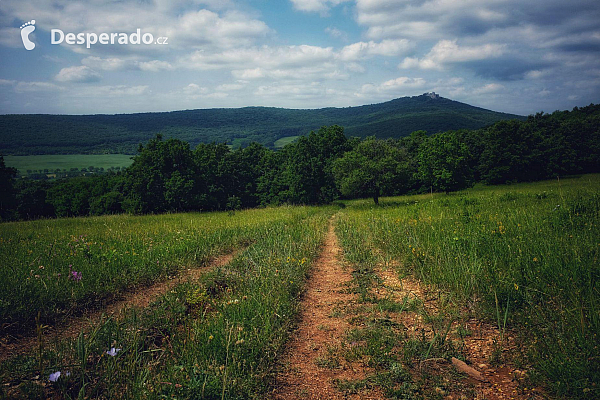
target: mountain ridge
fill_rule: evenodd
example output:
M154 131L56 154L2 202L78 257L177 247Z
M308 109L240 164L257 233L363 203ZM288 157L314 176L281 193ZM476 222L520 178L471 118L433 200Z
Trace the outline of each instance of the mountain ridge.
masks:
M251 106L239 108L215 108L127 114L60 115L44 114L22 114L0 115L0 153L9 155L44 154L71 154L134 153L139 143L147 141L158 133L186 141L193 146L205 142L224 142L236 147L244 147L254 140L272 148L278 139L306 134L325 125L342 125L348 136L388 138L399 138L417 130L424 130L431 134L448 130L481 128L501 120L526 118L518 115L497 112L444 98L434 93L426 93L419 96L397 98L386 102L343 108L330 107L317 109L290 109L274 107Z

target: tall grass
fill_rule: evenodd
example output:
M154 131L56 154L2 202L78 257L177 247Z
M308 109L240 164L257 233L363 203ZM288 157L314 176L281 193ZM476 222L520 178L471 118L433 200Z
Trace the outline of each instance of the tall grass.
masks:
M140 217L123 215L91 218L74 218L0 224L0 317L6 330L30 326L39 311L43 322L48 323L71 310L81 309L132 286L147 284L175 273L181 268L198 266L222 252L236 248L243 242L248 242L273 223L293 220L306 213L302 208L283 207L239 212L232 216L225 213L197 213L145 216Z
M46 385L31 382L31 377L40 373L36 354L19 357L0 366L0 380L15 382L8 388L2 384L5 394L16 397L55 396L65 398L86 397L93 398L202 398L206 399L263 398L268 387L275 358L280 352L298 309L299 296L313 260L318 256L327 229L328 219L335 208L296 207L288 209L265 210L271 214L285 216L253 228L253 243L228 264L201 276L200 281L180 284L143 312L133 312L124 320L105 320L93 330L75 340L45 346L42 358L45 371L40 379ZM49 374L61 370L62 377L55 383L48 384ZM236 213L236 217L250 218L252 214ZM112 356L107 353L113 346L117 355Z
M503 327L506 323L523 333L530 346L529 354L537 372L557 394L593 399L599 393L597 385L600 380L599 341L600 325L598 280L600 273L598 258L600 250L600 177L594 174L572 179L498 187L481 187L450 195L426 195L383 199L381 207L374 207L363 201L349 202L342 218L342 229L354 235L355 246L372 247L381 250L386 257L403 261L403 266L423 280L447 289L463 299L475 299L482 307L482 312Z

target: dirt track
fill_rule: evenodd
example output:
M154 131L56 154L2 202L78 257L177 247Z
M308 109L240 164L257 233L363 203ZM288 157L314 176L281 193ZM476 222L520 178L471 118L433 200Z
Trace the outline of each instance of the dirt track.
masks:
M378 399L383 397L377 394L370 395L364 393L354 396L343 395L334 385L334 380L357 379L363 378L366 372L360 364L354 364L343 361L337 367L325 366L318 361L327 359L328 350L338 348L348 325L343 317L335 316L336 306L346 305L357 300L356 296L345 292L346 286L352 279L351 273L343 269L340 260L341 249L338 245L332 220L329 228L322 253L314 265L302 303L302 308L298 328L293 333L280 364L281 371L278 375L274 386L273 399Z

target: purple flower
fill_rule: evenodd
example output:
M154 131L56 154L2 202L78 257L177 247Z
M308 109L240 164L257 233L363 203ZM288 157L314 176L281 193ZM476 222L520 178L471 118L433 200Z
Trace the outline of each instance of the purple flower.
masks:
M49 377L49 381L52 382L57 382L61 375L61 373L60 371L56 371L58 372L51 373Z
M71 279L74 281L80 281L82 278L82 273L77 271L72 271L71 270L70 275L71 273L70 278Z
M115 357L120 350L122 349L113 347L108 351L106 351L106 354L110 355L111 357Z

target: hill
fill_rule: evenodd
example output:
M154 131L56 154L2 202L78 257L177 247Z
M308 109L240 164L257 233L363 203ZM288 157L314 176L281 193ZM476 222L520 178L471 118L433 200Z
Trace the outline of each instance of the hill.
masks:
M500 120L525 118L517 115L494 112L427 93L419 96L399 98L385 103L343 108L303 109L290 109L267 107L256 107L190 110L170 112L106 115L0 115L0 153L5 155L135 153L139 143L147 141L158 133L189 142L193 147L200 143L217 142L230 144L236 147L245 146L254 140L272 148L281 139L305 134L322 126L335 124L344 126L348 136L388 138L397 138L408 135L415 130L426 130L429 134L456 129L478 129Z

